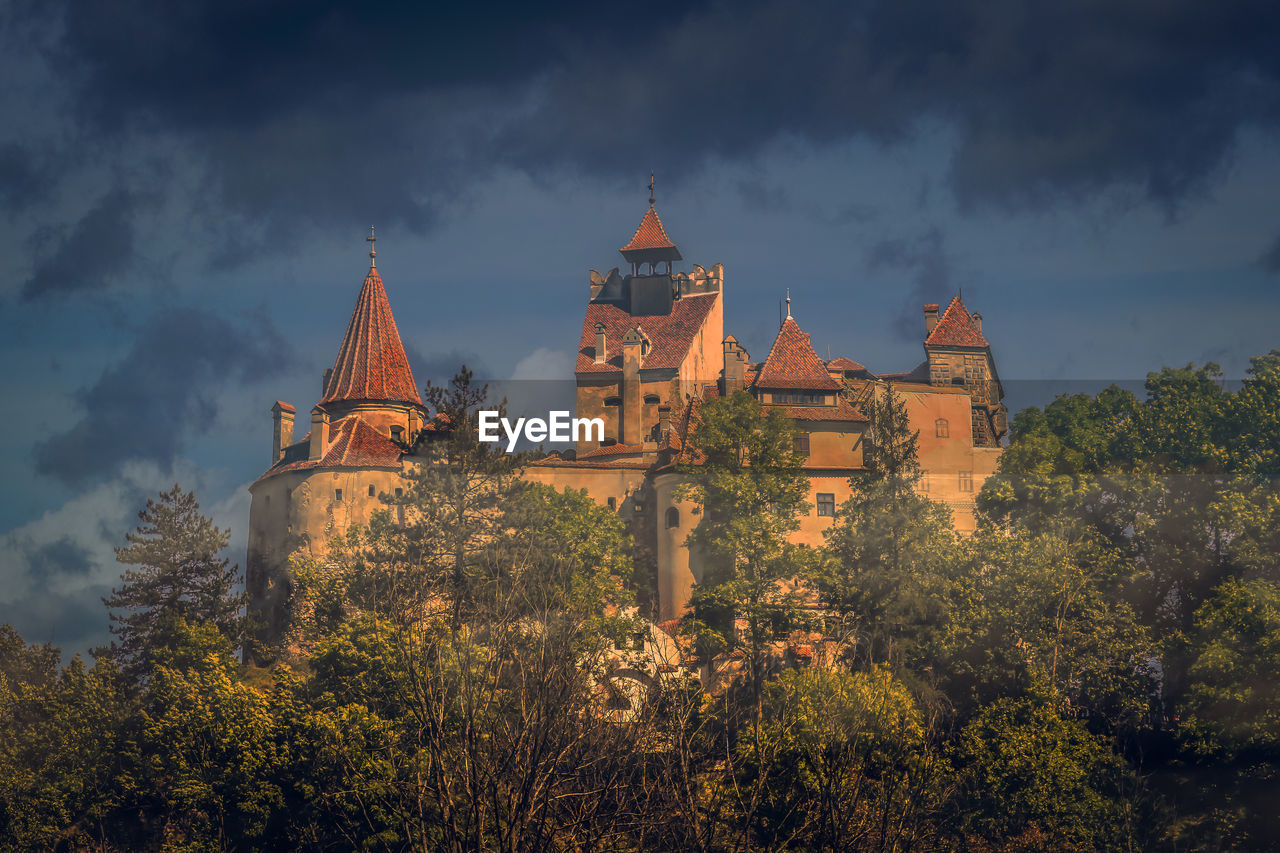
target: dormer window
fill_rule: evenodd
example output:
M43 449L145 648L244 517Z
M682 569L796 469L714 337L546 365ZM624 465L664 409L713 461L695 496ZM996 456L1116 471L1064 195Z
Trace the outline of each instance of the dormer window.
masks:
M398 425L394 425L389 428L390 435L393 441L400 442L402 439L403 427Z

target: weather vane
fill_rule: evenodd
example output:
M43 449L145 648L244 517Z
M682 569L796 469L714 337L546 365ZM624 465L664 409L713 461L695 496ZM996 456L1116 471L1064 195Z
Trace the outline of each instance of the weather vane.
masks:
M371 262L371 268L376 266L376 238L373 224L370 227L370 234L365 240L371 244L370 254Z
M792 319L791 310L791 299L789 293L789 286L786 290L787 319Z
M650 192L649 203L652 208L655 203L655 196L654 191L655 187L654 174L652 171L648 187Z

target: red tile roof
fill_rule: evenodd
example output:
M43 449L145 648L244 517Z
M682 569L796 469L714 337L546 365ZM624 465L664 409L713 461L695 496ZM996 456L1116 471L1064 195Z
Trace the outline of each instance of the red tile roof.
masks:
M703 326L720 296L719 292L686 295L675 301L669 315L634 316L619 306L605 302L590 302L585 313L576 366L576 374L620 371L622 363L621 338L638 324L651 342L651 348L643 360L643 368L678 368L686 356L698 332ZM605 325L607 354L605 362L597 364L595 360L596 323Z
M624 444L619 443L590 449L577 454L577 460L590 460L623 455L639 455L643 453L643 446L639 444Z
M396 325L382 281L376 268L371 268L365 279L321 403L352 400L394 401L422 404Z
M776 406L765 404L765 410L776 409L783 411L790 419L801 421L832 421L855 422L869 422L869 418L859 409L853 405L841 395L837 395L837 404L833 406L800 406L784 405Z
M971 315L957 294L948 306L924 341L925 345L979 347L988 347L989 343L975 323Z
M755 381L756 388L770 389L840 390L840 384L830 377L827 367L813 350L808 335L802 331L794 319L787 316Z
M663 249L675 249L674 245L670 240L654 208L650 207L644 215L640 224L630 241L619 250L623 253L640 250Z
M865 366L851 359L841 356L827 363L827 367L832 370L846 371L855 370L868 370Z
M276 400L272 410L277 409L283 412L291 413L292 414L297 412L294 406L286 402L280 400Z
M286 448L283 457L267 470L259 479L264 479L283 472L330 467L366 467L399 468L404 451L399 445L357 416L350 416L330 424L329 441L320 460L309 460L310 432L302 440Z

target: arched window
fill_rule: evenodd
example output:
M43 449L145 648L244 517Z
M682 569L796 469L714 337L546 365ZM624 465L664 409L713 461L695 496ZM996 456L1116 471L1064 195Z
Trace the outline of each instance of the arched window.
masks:
M938 418L935 422L935 435L939 438L949 438L949 422L944 418Z
M667 509L666 514L666 526L668 529L673 528L678 528L680 523L680 514L678 508L672 507Z

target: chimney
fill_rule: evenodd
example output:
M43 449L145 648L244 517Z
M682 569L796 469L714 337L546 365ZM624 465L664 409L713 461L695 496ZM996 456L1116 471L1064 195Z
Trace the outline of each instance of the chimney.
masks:
M606 332L605 325L598 321L595 325L595 340L594 363L599 364L605 363L607 358L606 341Z
M332 368L328 368L323 373L321 397L323 399L327 394L328 388L333 370Z
M291 405L279 400L272 406L273 420L273 433L272 464L282 458L285 448L292 444L296 409Z
M723 340L724 358L724 392L727 397L737 391L745 389L745 371L748 358L748 353L737 341L735 337L730 335Z
M923 308L925 319L926 331L926 335L932 332L937 324L939 316L939 304L924 304Z
M312 408L311 421L310 446L308 460L317 461L323 457L325 448L328 443L329 433L329 413L318 406Z
M640 444L642 440L642 390L639 372L642 362L642 348L644 337L641 329L637 325L622 338L623 374L621 386L622 424L620 443L630 445Z
M981 313L973 313L972 315L973 323L977 331L981 334L983 327L983 319Z

